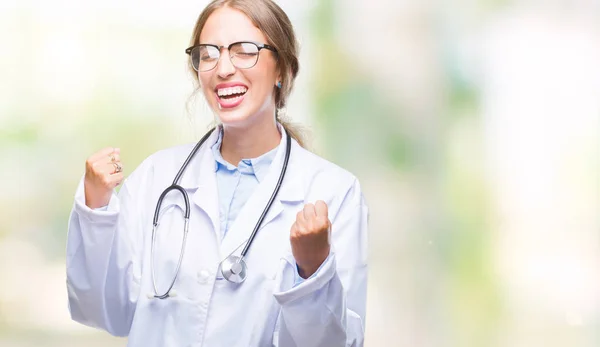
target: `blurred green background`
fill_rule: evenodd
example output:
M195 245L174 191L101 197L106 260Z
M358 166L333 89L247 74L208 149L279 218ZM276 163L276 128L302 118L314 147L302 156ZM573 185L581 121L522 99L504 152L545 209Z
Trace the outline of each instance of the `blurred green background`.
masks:
M366 346L510 346L599 346L600 336L600 1L476 1L428 2L416 1L280 0L294 24L301 44L301 72L286 115L307 127L310 149L358 175L370 208L370 268ZM121 148L126 175L155 150L198 139L214 118L200 96L195 95L184 52L197 16L208 1L106 1L98 2L10 0L0 2L0 215L0 346L125 346L126 341L72 322L68 316L64 266L67 223L75 189L83 173L85 158L106 145Z

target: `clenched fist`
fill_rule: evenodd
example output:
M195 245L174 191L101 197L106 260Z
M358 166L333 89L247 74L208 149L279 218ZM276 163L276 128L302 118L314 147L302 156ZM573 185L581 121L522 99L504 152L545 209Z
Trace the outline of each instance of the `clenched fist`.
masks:
M122 170L122 165L120 161L120 149L109 147L101 150L90 156L86 161L86 169L84 181L85 201L86 205L92 209L102 207L108 205L114 188L120 184L124 177Z
M297 213L296 220L291 228L290 237L292 252L298 266L300 276L305 279L311 276L320 266L328 256L330 251L330 243L331 223L328 218L328 208L324 201L319 200L314 205L309 203L304 206L303 210Z

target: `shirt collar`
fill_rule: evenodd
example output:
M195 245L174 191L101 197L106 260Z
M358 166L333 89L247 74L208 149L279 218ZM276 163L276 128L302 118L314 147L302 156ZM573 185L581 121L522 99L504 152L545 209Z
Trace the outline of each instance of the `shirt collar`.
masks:
M244 159L239 163L239 168L225 160L220 153L220 149L222 144L223 132L222 126L219 126L218 131L218 137L216 143L211 148L215 161L215 172L222 170L227 170L231 171L238 170L247 173L254 174L260 183L267 175L269 167L277 153L278 146L266 153L256 158Z

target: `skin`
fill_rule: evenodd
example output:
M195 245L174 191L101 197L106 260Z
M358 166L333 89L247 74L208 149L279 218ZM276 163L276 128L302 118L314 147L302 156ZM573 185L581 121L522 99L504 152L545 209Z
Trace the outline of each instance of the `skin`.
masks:
M275 116L275 90L277 82L281 80L275 53L265 49L261 50L257 64L249 69L238 69L233 66L224 48L217 65L213 70L197 73L201 88L208 103L223 125L224 133L221 151L223 158L231 163L239 163L240 159L257 157L277 147L281 139ZM315 272L330 253L330 234L331 226L326 203L320 200L313 204L306 204L298 214L290 230L290 243L301 277L308 278ZM245 14L229 7L225 7L217 10L209 17L200 35L200 43L214 44L227 47L231 43L241 41L252 41L260 43L268 43L266 37L251 21ZM109 147L92 154L86 161L86 173L84 181L86 205L92 209L108 205L113 189L123 181L123 173L116 173L111 155L120 166L120 150ZM216 95L216 86L221 83L240 82L247 86L248 90L241 104L233 108L220 108Z

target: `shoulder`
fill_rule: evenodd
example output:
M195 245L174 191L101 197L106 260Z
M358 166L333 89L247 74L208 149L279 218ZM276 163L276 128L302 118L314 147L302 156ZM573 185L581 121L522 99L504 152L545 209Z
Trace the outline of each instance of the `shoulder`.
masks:
M148 156L144 161L152 164L153 165L161 165L167 164L171 162L182 162L189 154L194 147L196 143L188 143L184 144L178 145L163 149L157 151Z
M326 159L295 144L294 150L292 153L295 157L294 159L295 169L300 171L299 180L295 183L304 184L306 200L313 203L317 200L323 200L331 206L341 205L344 202L352 202L358 204L364 203L364 199L358 178L352 173L346 169Z
M334 180L339 184L344 185L351 184L357 180L356 176L349 171L334 163L324 158L297 145L292 154L296 156L295 161L300 167L301 165L303 174L306 178L310 178L311 180L326 181L330 183Z
M129 176L126 180L143 181L147 183L154 181L156 175L163 176L174 176L178 169L185 160L194 147L195 143L187 143L159 150L151 154L144 159Z

